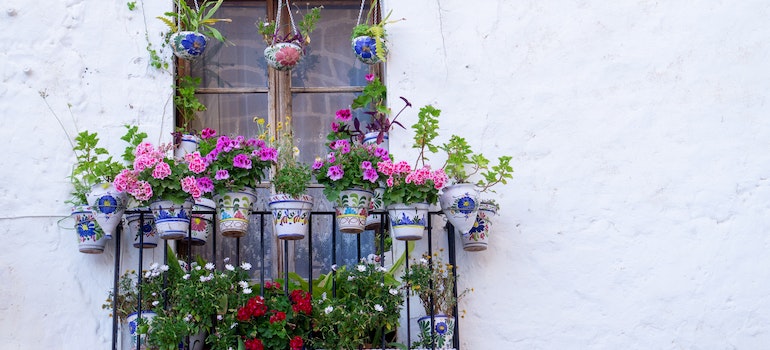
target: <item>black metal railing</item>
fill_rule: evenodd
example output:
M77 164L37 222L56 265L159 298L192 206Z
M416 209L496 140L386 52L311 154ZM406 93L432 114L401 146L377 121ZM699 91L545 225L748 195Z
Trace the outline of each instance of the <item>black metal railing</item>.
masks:
M329 217L331 222L331 233L332 265L337 265L337 236L342 233L337 232L336 217L335 211L313 211L310 215L309 231L305 238L308 246L308 278L309 293L312 294L313 282L313 217ZM117 341L118 337L117 298L119 291L122 225L119 225L115 235L115 253L113 291L112 350L118 350ZM271 211L253 211L252 217L259 216L260 253L260 294L264 295L264 286L266 281L265 260L265 216L272 216ZM456 248L454 228L451 224L447 223L445 227L447 234L447 247L449 264L456 267ZM137 320L141 319L142 312L141 285L143 266L143 248L138 248L138 281ZM429 213L427 223L427 254L433 256L433 217L444 215L439 211ZM407 349L412 349L412 336L411 328L408 324L411 318L411 310L409 300L409 291L407 291L404 300L407 325L402 325L406 330L407 336L406 343ZM458 350L460 340L458 307L456 302L452 310L455 317L453 336L453 347ZM288 241L284 240L283 261L284 265L283 272L285 281L289 282L289 256ZM216 266L217 248L217 225L212 225L212 232L210 239L213 257L212 261ZM140 228L144 227L145 219L152 215L149 210L126 210L126 214L139 214ZM388 216L386 212L375 211L370 214L380 214L380 228L387 227ZM241 265L240 248L240 237L235 237L236 243L235 259L237 265ZM405 270L409 270L409 242L404 242ZM192 258L192 244L186 244L186 258L187 266L191 266ZM209 215L213 218L216 212L212 210L193 210L192 215ZM357 235L357 261L362 260L361 235ZM431 338L435 337L435 315L431 314L430 319ZM167 263L168 242L163 239L163 262ZM457 298L457 286L456 271L453 267L451 271L455 282L453 288L454 297ZM139 233L139 247L144 247L144 232ZM380 246L384 248L385 240L385 235L379 232ZM380 248L380 264L384 267L384 249ZM333 297L336 290L336 279L332 277L332 291ZM187 242L192 242L192 227L188 232ZM385 335L383 334L381 349L386 349ZM288 293L289 283L284 283L285 292ZM137 345L141 343L137 334ZM433 300L431 300L431 310L433 307Z

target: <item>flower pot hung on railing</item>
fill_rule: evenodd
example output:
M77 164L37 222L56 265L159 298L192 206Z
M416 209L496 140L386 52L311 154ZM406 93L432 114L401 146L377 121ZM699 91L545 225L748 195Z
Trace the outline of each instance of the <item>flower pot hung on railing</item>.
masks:
M464 250L469 251L482 251L487 249L489 238L493 225L494 218L497 214L499 207L494 200L482 199L479 208L475 222L473 226L467 233L463 233L458 230L458 234L462 241Z
M135 248L153 248L157 246L159 238L155 224L155 220L148 207L130 208L131 213L124 214L124 231L131 237Z
M176 12L166 12L163 17L157 17L170 27L171 33L169 36L169 44L177 57L187 60L193 60L202 56L207 45L208 41L208 36L212 37L221 42L226 40L218 30L211 25L220 22L231 22L231 19L221 19L213 17L221 5L224 0L205 0L199 5L198 0L194 0L193 6L187 4L186 0L174 0L176 7Z
M71 216L74 220L74 227L77 234L79 251L83 253L94 254L99 254L103 252L108 239L104 234L100 226L99 226L94 218L93 212L89 206L75 206L72 210Z
M310 34L315 28L316 23L320 17L320 7L313 8L305 14L303 18L299 23L299 27L295 24L293 15L288 0L284 4L283 0L279 0L276 18L276 22L262 21L257 21L258 30L267 44L268 45L264 51L264 56L268 65L273 68L280 71L285 71L290 70L296 66L305 54L306 47L310 42ZM281 12L285 6L290 20L289 34L282 34L281 19Z

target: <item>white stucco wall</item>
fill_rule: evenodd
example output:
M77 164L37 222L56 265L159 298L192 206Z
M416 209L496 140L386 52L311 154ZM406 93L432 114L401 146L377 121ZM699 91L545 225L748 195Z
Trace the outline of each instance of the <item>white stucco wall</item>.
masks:
M391 95L408 97L416 107L430 102L442 110L442 138L458 132L490 158L512 154L516 179L498 191L502 210L490 250L480 253L459 253L460 285L476 289L462 304L461 334L463 349L759 349L770 343L770 253L770 204L769 156L770 120L766 114L770 80L767 2L544 1L389 0L386 4L402 22L390 25L391 54L387 71ZM83 129L98 130L109 149L122 150L123 123L137 123L155 139L170 132L170 74L148 68L142 11L128 11L125 1L66 0L53 2L6 0L0 6L0 44L0 110L7 157L0 171L0 231L7 242L0 254L0 342L4 349L57 348L105 349L109 345L110 321L100 306L112 280L112 251L97 257L77 253L73 232L59 228L56 221L67 215L68 172L74 158L65 134L37 92L44 90L70 136ZM145 1L147 29L154 44L162 24L153 18L170 6L170 1ZM392 136L399 155L408 156L409 132ZM73 123L66 108L72 103Z

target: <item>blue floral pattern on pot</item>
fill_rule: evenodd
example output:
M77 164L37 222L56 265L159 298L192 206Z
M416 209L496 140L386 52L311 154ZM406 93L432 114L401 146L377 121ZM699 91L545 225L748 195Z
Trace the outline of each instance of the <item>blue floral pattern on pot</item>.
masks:
M439 198L442 209L450 223L462 234L469 232L475 223L478 210L478 202L479 192L473 184L463 183L449 186L443 189Z
M74 227L77 235L79 251L83 253L95 254L102 253L106 244L107 237L104 234L101 228L96 223L94 216L90 207L86 206L78 206L73 208L71 216L74 220Z
M273 215L273 221L275 234L280 239L295 240L304 238L307 234L309 226L310 211L313 205L313 197L305 194L294 197L284 194L277 194L270 197L269 206Z
M127 203L127 195L117 191L111 183L100 183L91 187L86 197L97 222L108 239L111 238L112 234L120 223Z
M193 201L189 199L181 204L176 204L171 201L157 201L150 204L150 209L152 210L157 231L162 239L180 239L188 234L190 222L190 215L193 205Z
M371 65L379 62L379 57L377 56L377 52L376 43L375 39L369 36L359 36L352 39L351 45L354 52L357 58L363 63Z
M193 60L201 56L206 48L207 38L200 33L188 31L183 31L172 34L169 40L175 55L180 58L188 60Z
M418 346L430 349L440 349L444 350L453 348L453 337L455 325L455 321L454 317L445 315L435 315L433 321L433 331L431 331L431 320L430 316L425 316L418 319L419 333L419 341Z
M428 203L416 203L408 204L399 203L392 204L387 207L392 229L392 234L395 239L400 240L418 240L422 238L427 225L427 220L429 205Z
M489 236L492 225L492 219L495 214L496 216L496 206L482 202L479 206L477 217L473 226L467 233L461 233L460 232L464 250L469 251L482 251L487 249Z
M124 231L133 237L133 246L136 248L151 248L156 247L159 239L154 220L147 207L136 208L124 216ZM148 211L145 215L141 215L140 211Z

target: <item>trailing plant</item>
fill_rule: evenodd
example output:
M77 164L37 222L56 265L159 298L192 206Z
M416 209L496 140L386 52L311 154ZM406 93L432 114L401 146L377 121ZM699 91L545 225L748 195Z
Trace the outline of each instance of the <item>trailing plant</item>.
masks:
M455 297L454 293L455 283L455 271L456 267L448 263L444 263L440 256L440 252L434 252L433 255L424 254L419 260L415 260L401 278L410 294L417 295L425 311L426 315L433 315L444 314L448 316L453 316L455 307L458 301L468 294L472 289L466 289L462 291Z
M220 22L232 22L231 19L214 18L214 16L222 4L224 0L203 0L202 4L198 7L196 2L195 8L190 7L185 0L173 0L179 12L167 12L162 16L157 17L169 27L171 32L187 31L198 32L208 37L212 37L221 42L225 42L226 40L219 30L213 27L213 24Z
M294 141L291 121L291 117L287 116L284 122L278 122L276 126L276 130L281 133L275 141L277 151L278 151L275 173L272 178L272 183L274 187L275 193L283 193L295 197L305 193L308 185L312 178L312 172L310 167L306 164L301 163L297 160L300 150L294 145Z
M206 111L207 107L203 104L200 101L195 94L197 88L201 82L201 78L188 76L184 76L179 78L178 84L176 86L177 93L174 97L174 103L178 111L182 121L181 131L189 131L190 124L196 117L196 113L202 111Z
M277 22L272 22L266 19L264 20L257 21L256 25L258 30L266 44L270 45L274 43L289 42L295 43L303 47L311 43L310 34L314 31L320 16L320 12L323 6L313 7L305 13L302 19L298 24L298 32L292 32L293 28L290 28L290 32L282 36L277 33L276 28Z

